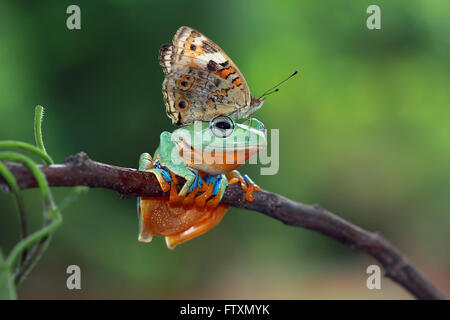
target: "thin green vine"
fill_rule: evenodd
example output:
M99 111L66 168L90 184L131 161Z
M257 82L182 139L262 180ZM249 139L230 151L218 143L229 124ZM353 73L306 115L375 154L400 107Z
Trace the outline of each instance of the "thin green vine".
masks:
M43 141L41 128L44 114L44 109L42 106L38 105L35 110L34 129L36 145L41 150L46 154L47 154Z
M27 222L27 214L25 208L24 202L20 193L20 189L14 176L6 166L0 161L0 173L3 177L7 183L12 193L15 200L16 205L19 212L19 216L21 228L21 237L22 239L28 236L29 232ZM25 260L27 253L26 249L23 253L22 262Z
M42 106L37 106L35 110L34 127L36 146L20 141L0 141L0 174L8 185L17 205L20 215L22 230L22 238L13 248L6 259L0 249L0 299L17 299L17 288L34 266L48 246L51 236L62 222L62 217L60 213L62 207L65 207L82 193L89 189L86 187L75 187L72 191L62 203L60 207L56 206L45 176L34 161L28 156L22 154L12 150L24 151L41 159L45 164L50 165L54 163L52 158L48 154L44 145L42 133L42 124L44 109ZM44 205L44 222L42 228L28 235L27 223L27 217L23 200L20 194L20 189L14 176L3 162L5 161L20 163L26 166L33 175L36 180L42 196ZM22 256L21 260L18 259Z
M41 158L45 161L45 163L49 165L54 163L52 159L48 154L37 147L32 145L31 144L19 141L0 141L0 150L7 150L16 149L24 151L26 151L37 156Z

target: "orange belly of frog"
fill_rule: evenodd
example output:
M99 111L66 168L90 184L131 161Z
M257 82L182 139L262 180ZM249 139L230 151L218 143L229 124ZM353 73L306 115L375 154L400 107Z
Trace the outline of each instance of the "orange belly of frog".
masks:
M227 205L220 204L214 208L210 208L207 206L199 207L194 203L188 206L170 203L168 197L143 197L140 202L139 212L141 224L141 228L139 237L139 241L150 242L153 234L166 236L167 246L172 249L176 246L182 243L205 233L218 224L221 220L228 209Z

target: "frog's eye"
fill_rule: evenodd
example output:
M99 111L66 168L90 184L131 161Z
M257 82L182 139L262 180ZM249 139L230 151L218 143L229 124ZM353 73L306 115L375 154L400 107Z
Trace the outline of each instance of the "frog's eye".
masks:
M219 115L211 120L210 123L209 127L212 132L216 137L221 138L225 138L229 136L233 133L235 126L234 122L229 116L223 115Z

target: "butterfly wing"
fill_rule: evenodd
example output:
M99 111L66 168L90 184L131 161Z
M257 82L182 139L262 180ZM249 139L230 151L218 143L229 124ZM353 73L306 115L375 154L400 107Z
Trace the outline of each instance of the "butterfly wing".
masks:
M229 114L237 118L241 118L247 115L256 99L252 100L247 83L241 72L221 48L201 33L189 27L180 27L173 38L173 44L163 45L160 50L159 61L166 76L163 83L163 92L166 109L168 115L176 125L183 125L191 123L197 120L208 121L218 114Z

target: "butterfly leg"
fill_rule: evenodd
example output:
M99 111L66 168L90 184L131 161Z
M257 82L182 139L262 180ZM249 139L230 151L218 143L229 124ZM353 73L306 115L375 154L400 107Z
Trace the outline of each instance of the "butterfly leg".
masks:
M234 170L229 173L227 173L228 182L231 183L237 183L239 182L241 187L245 192L246 190L246 200L250 202L253 202L253 192L261 189L260 188L260 187L253 182L248 175L246 175L242 176L237 170Z

